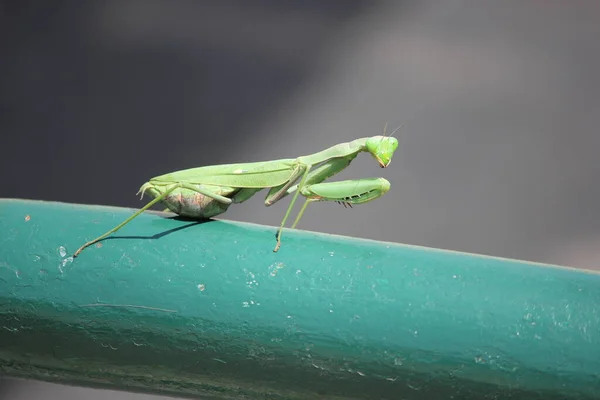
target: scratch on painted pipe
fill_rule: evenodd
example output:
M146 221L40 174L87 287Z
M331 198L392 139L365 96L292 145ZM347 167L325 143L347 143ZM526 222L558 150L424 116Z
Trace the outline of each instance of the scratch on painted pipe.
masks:
M95 303L91 304L88 304L80 305L80 307L102 307L125 308L134 308L151 310L156 311L175 313L178 312L175 310L167 309L151 307L147 306L135 305L130 305L126 304L124 305L114 304Z

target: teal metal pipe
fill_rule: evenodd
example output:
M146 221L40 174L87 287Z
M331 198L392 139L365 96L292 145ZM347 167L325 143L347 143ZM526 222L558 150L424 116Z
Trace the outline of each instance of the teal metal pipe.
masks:
M198 223L170 218L158 213L145 213L109 239L87 249L75 260L69 257L82 243L103 233L131 214L130 209L33 201L0 199L0 374L79 385L211 399L294 399L317 398L342 399L430 399L434 398L477 399L600 399L600 275L592 272L484 256L299 231L285 231L281 251L273 253L275 228L223 220Z

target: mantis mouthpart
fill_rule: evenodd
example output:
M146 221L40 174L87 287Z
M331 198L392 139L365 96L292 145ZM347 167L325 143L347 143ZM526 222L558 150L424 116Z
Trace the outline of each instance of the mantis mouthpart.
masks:
M390 189L390 183L382 178L374 178L322 183L327 179L337 174L347 167L360 152L369 152L383 169L388 167L398 144L397 138L382 135L363 138L336 145L317 153L292 159L284 159L260 162L216 165L194 168L178 171L152 178L141 187L138 193L147 194L154 199L131 216L107 232L83 245L72 256L77 257L84 249L116 232L155 204L161 202L171 211L181 216L199 219L206 219L226 212L231 204L244 202L263 189L270 189L264 201L266 206L270 206L293 192L293 197L277 232L274 252L278 251L281 245L281 235L298 195L304 196L306 200L291 228L295 228L309 203L317 201L335 201L345 205L349 205L365 203L380 197Z

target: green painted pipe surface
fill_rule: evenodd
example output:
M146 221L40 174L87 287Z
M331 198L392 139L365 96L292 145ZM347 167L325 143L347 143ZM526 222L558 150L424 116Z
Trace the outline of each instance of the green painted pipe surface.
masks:
M188 222L146 212L98 247L86 248L76 260L69 257L78 246L111 228L131 214L129 209L8 199L0 202L0 372L7 375L89 386L215 399L288 399L319 398L342 399L503 399L600 399L600 274L513 260L298 231L285 231L281 251L273 253L275 228L228 221Z

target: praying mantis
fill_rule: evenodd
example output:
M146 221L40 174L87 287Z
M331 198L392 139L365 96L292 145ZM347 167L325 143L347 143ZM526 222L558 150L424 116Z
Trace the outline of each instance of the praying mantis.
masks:
M178 171L152 178L141 186L138 192L153 197L151 201L131 216L107 232L83 245L72 256L77 257L85 248L102 240L120 229L156 203L161 202L171 211L181 216L197 219L206 219L226 212L231 204L244 202L263 189L269 189L265 202L265 206L270 206L290 194L294 194L277 232L275 252L280 248L282 231L298 196L302 195L306 200L290 229L295 228L309 203L319 201L334 201L345 205L362 204L383 196L390 188L390 183L383 178L372 178L323 183L327 179L340 172L348 166L360 152L369 152L383 169L389 165L399 142L392 135L388 136L383 135L361 138L345 143L338 144L317 153L292 159L283 159L270 161L206 166Z

